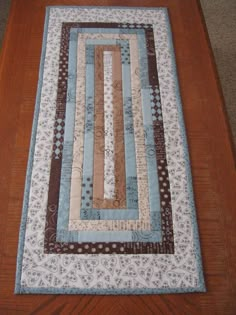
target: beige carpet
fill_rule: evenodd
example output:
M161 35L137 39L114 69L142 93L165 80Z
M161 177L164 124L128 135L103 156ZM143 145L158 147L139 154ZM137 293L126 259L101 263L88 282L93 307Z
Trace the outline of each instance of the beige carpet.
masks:
M9 10L10 4L10 0L0 0L0 52L1 50L1 49L4 33L5 30L8 17Z
M215 58L220 79L225 101L227 113L231 128L234 143L235 153L236 151L236 0L201 0L201 3L213 51Z
M216 62L226 104L226 109L232 132L235 150L236 153L236 0L200 0L205 18L212 47ZM0 0L0 49L8 15L10 0Z

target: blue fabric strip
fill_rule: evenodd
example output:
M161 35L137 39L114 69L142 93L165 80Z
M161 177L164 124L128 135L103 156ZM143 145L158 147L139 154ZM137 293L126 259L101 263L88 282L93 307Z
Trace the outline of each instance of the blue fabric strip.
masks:
M139 219L139 215L137 209L90 209L86 209L82 208L81 211L81 220L137 220Z
M145 31L142 29L136 29L118 28L74 28L77 29L77 33L89 33L106 34L141 34L145 34Z
M85 126L84 135L84 148L83 171L82 183L81 192L81 205L78 205L78 211L82 211L79 209L91 209L93 201L93 185L94 159L94 46L89 44L86 48L86 80L85 84L86 88Z
M79 234L72 233L75 231L60 231L60 234L58 236L59 240L61 239L70 238L71 242L107 242L156 242L161 239L161 237L160 232L154 231L125 231L121 230L123 231L95 231L97 232L91 231L82 231L81 230Z

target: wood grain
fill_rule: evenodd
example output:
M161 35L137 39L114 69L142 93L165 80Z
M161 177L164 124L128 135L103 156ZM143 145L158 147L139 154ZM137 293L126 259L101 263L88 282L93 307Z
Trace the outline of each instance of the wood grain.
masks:
M70 1L69 5L101 5L164 6L168 7L171 20L181 92L192 166L193 179L197 210L205 275L208 292L203 294L194 294L135 296L72 296L28 295L14 296L14 288L18 234L20 222L26 169L39 68L44 18L46 5L69 4L67 0L13 0L7 31L0 59L0 136L1 150L0 159L1 171L0 182L1 186L0 193L1 206L0 221L0 314L114 314L172 314L180 315L210 314L236 314L235 298L236 294L236 257L235 253L236 237L234 224L236 215L236 172L225 114L224 104L209 43L198 0L132 0L128 2L124 0L102 0Z

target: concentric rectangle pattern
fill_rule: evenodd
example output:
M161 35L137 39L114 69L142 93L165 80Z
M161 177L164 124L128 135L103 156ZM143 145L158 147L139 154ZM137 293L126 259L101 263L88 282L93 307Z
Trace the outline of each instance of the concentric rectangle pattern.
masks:
M49 7L47 13L40 76L27 179L19 248L16 287L16 293L78 293L113 294L126 293L133 294L204 291L204 287L190 173L174 59L167 11L163 9L74 7Z
M130 72L132 77L131 84L132 110L135 115L134 116L133 128L138 131L135 134L135 152L131 152L136 155L137 159L138 181L138 190L140 195L139 202L140 207L148 210L149 206L146 202L148 195L147 168L145 154L145 143L143 133L144 133L142 113L141 90L141 86L138 63L139 63L137 52L138 47L133 43L131 45L132 49L131 58L133 58L133 62L131 62ZM159 242L159 233L149 230L133 231L130 237L131 242L109 243L110 249L107 253L112 249L112 252L116 252L120 250L125 253L133 252L159 252L168 253L173 252L173 240L172 223L170 207L170 194L168 188L168 181L164 181L167 189L159 196L164 196L162 203L161 211L165 211L166 207L168 210L168 215L163 217L168 221L167 225L163 222L161 222L163 239L161 243ZM159 99L158 81L156 69L156 60L150 53L148 60L151 64L149 67L149 76L148 89L151 81L153 87L150 93L154 93L153 102L155 107L155 99ZM71 199L76 201L73 206L73 209L76 208L76 204L80 203L81 195L79 187L81 181L81 177L76 177L77 185L73 184L73 170L72 173L72 188ZM162 137L155 145L160 147L159 151L163 153L159 158L160 162L165 169L166 178L168 179L168 173L165 156L164 139L164 135L162 130ZM53 246L59 250L59 243L68 253L66 246L69 246L70 250L77 251L79 247L84 251L85 247L84 243L75 243L68 245L64 243L57 242L53 245L53 242L50 242L50 251ZM148 43L147 47L151 50L154 44L152 27L149 24L145 31L145 44ZM161 115L157 119L157 115L153 115L154 120L151 115L151 120L153 128L156 128L156 134L161 131L162 125ZM65 26L68 34L66 43L68 48L69 42L69 30L73 27L81 27L81 25L70 24ZM117 24L113 25L103 25L99 25L100 29L110 29L119 27ZM92 248L96 247L96 252L100 252L100 248L104 253L104 244L101 248L101 243L96 243ZM109 242L111 239L110 233L99 231L102 236L101 240L104 240L104 235L108 235ZM75 161L82 161L82 154L79 154L79 149L77 154L73 155L77 157ZM62 160L59 155L56 159L52 158L51 172L53 172L52 166L55 161ZM62 67L64 66L65 54L61 53ZM155 221L157 217L156 211L150 214ZM151 106L152 95L150 94L147 106ZM89 24L82 25L86 28L92 27L95 25ZM126 29L121 28L120 33L127 33ZM78 137L73 147L77 146L77 141L82 137ZM153 147L156 154L158 154L158 148ZM45 248L48 248L46 242L48 237L45 237ZM77 125L81 129L84 124L81 123ZM81 80L85 74L77 77ZM82 168L82 163L80 162L80 167L78 164L77 168ZM80 67L85 63L80 60ZM73 190L78 197L74 198ZM135 27L140 30L140 24ZM50 207L50 197L47 205ZM78 41L78 45L85 45L79 42L81 41ZM76 129L76 121L75 124L75 134L77 134ZM149 145L146 149L148 155ZM61 233L64 242L65 240L63 237L64 233ZM49 185L49 197L50 195L50 183ZM48 214L52 214L52 211L48 211ZM65 45L63 42L63 49L65 49ZM156 156L156 162L158 161L158 156ZM125 27L129 29L129 24ZM77 85L81 88L81 83ZM138 82L134 85L134 84L135 80ZM142 242L136 242L142 239ZM48 222L52 222L49 218ZM47 228L45 233L47 236ZM99 241L99 237L95 238ZM90 247L85 249L88 251ZM57 176L60 176L59 171ZM80 56L83 58L84 54ZM95 102L95 109L96 107L96 100ZM79 207L77 207L78 211L79 213ZM50 233L52 230L50 226ZM81 119L82 114L79 118ZM80 147L83 142L81 142Z

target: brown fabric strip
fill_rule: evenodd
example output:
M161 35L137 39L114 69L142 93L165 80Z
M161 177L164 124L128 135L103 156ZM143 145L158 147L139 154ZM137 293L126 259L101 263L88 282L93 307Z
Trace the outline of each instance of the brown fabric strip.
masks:
M95 46L95 130L94 153L94 173L93 196L93 208L113 209L120 208L126 208L125 164L124 162L125 158L124 153L124 132L122 92L121 52L119 46L109 45ZM112 51L113 64L113 83L112 85L114 117L114 145L115 182L115 199L104 199L104 118L104 82L103 55L104 51Z
M115 158L115 180L116 178L115 184L116 200L120 202L115 205L120 208L126 208L126 182L125 159L124 136L124 128L123 105L122 80L121 50L119 46L119 49L113 51L113 67L112 71L113 75L113 98L114 106L113 104L114 114L114 136Z

